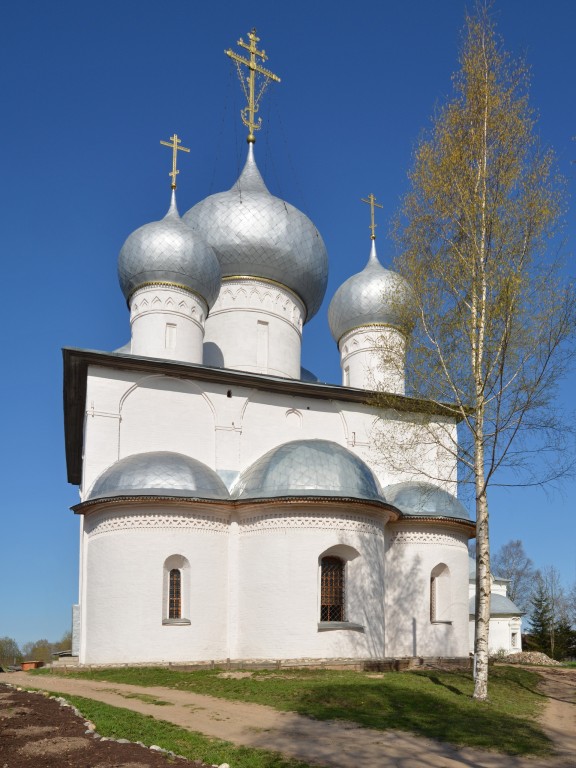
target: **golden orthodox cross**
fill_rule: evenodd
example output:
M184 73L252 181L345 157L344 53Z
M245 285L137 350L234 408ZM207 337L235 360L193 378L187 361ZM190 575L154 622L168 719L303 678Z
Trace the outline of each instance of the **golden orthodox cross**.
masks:
M248 34L249 44L245 43L242 38L238 41L238 45L250 52L249 60L229 49L225 52L236 64L240 80L247 102L247 107L241 110L241 116L243 123L249 128L248 143L255 143L254 131L261 129L261 117L256 121L255 116L258 111L260 100L270 80L280 83L280 78L270 71L262 67L258 61L257 56L263 61L268 59L264 50L259 51L256 45L259 41L254 27ZM260 91L256 95L255 86L256 72L264 77ZM246 78L243 77L241 67L242 65L248 68L248 74Z
M371 239L376 240L375 231L376 226L374 218L374 207L383 208L383 205L377 203L374 195L371 192L367 199L361 199L361 201L366 203L370 205L371 213L371 224L369 225L371 230Z
M176 190L176 177L179 172L177 169L177 151L184 151L189 153L190 149L183 146L178 146L182 143L175 133L170 139L170 142L162 141L161 139L160 143L165 146L171 147L173 151L172 170L169 174L172 178L171 189Z

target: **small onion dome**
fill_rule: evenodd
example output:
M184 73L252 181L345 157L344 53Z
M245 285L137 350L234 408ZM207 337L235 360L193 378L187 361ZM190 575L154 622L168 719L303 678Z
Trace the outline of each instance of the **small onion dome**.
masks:
M178 453L163 451L156 451L127 456L110 466L97 478L88 495L87 500L124 496L163 496L226 500L230 498L227 488L216 472L203 463L191 457Z
M197 233L193 233L180 217L177 209L175 195L173 190L170 208L165 217L160 221L149 223L134 231L126 240L120 252L118 263L118 272L120 284L127 302L136 289L147 284L166 283L180 286L202 296L210 309L219 294L221 278L219 264L211 248Z
M334 340L338 343L345 333L359 327L373 325L383 325L395 327L408 334L411 330L413 325L410 314L411 290L405 280L397 273L383 267L377 257L374 239L369 259L364 269L344 282L336 292L329 306L328 315L329 326Z
M270 194L266 187L255 162L252 145L250 143L247 161L239 178L230 190L212 195L198 203L183 216L183 220L212 246L220 263L223 277L245 276L275 281L296 293L306 306L306 321L318 311L325 293L328 273L328 261L324 243L317 229L308 217L288 203Z
M456 497L441 488L430 483L419 481L408 481L385 487L385 493L387 501L395 506L406 516L449 518L465 520L471 520L468 511Z
M241 473L231 493L232 497L238 499L307 496L355 498L373 501L385 501L376 478L369 467L358 457L347 449L331 441L318 439L314 440L298 440L283 444L269 451Z

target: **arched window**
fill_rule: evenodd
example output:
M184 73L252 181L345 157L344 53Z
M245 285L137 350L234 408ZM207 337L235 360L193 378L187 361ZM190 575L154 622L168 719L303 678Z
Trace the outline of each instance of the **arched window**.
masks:
M178 619L182 618L181 589L181 571L175 568L170 570L169 577L169 619Z
M162 624L167 625L190 625L190 565L187 559L181 555L172 555L165 560L163 570Z
M450 582L450 574L449 567L442 563L440 563L432 570L430 578L430 621L433 623L451 623L451 605Z
M321 602L320 621L325 622L340 622L345 621L344 601L345 593L345 586L344 561L337 557L329 556L321 558Z

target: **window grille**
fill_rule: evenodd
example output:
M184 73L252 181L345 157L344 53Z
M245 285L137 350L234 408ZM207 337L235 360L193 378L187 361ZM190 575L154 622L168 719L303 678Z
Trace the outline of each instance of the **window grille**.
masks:
M437 595L437 584L436 577L432 576L430 580L430 621L435 623L437 611L436 609Z
M324 557L321 561L321 621L345 621L344 604L344 563L340 558L334 557Z
M169 576L169 619L181 619L181 573L179 569L171 569Z

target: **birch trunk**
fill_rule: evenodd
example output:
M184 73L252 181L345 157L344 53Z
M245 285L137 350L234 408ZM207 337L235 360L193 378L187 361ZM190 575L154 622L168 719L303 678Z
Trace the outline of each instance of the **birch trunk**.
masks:
M486 700L488 695L489 628L491 583L490 562L489 527L489 518L486 485L484 481L483 460L483 446L481 441L477 447L476 502L476 603L475 640L474 645L476 674L473 698L480 700Z

